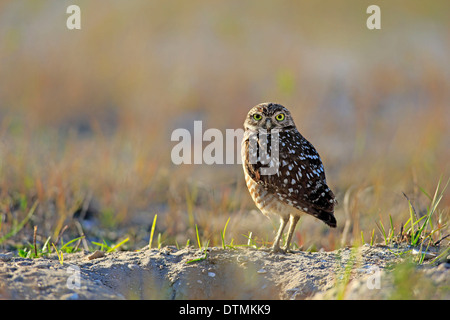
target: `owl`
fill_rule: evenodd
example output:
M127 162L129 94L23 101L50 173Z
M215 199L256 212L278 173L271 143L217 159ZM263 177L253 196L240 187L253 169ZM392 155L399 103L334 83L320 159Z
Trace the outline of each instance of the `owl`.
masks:
M300 134L288 109L279 104L271 103L261 103L250 110L244 123L245 130L242 145L242 161L246 184L252 198L256 205L264 215L277 214L280 218L280 225L271 249L274 252L288 252L296 225L301 215L308 214L321 220L331 227L336 228L336 220L334 216L335 196L327 184L323 165L320 157L313 145ZM280 239L289 220L289 225L285 248L280 248Z

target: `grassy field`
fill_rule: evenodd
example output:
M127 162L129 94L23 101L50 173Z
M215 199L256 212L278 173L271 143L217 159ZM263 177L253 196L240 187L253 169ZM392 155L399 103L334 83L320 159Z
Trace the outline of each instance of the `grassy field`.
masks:
M419 231L434 243L448 235L450 196L445 186L450 176L450 63L449 1L377 1L382 11L382 30L369 31L366 27L368 1L257 1L252 2L230 1L213 4L207 1L134 1L78 2L82 13L82 29L69 31L66 27L68 1L0 1L0 250L23 250L26 256L35 241L41 250L53 242L60 251L63 243L85 236L77 246L95 249L105 242L109 248L136 249L148 245L154 220L153 246L197 244L220 246L226 223L226 243L247 244L249 235L256 245L271 244L279 219L268 220L257 211L246 189L241 165L173 165L170 155L175 142L170 141L172 130L179 128L192 129L194 120L203 120L203 128L240 129L249 109L260 102L276 100L290 109L301 133L317 147L323 160L329 184L340 202L336 209L337 229L331 230L311 217L303 217L294 237L295 245L306 250L332 250L345 246L373 242L413 241ZM449 245L447 237L439 244Z

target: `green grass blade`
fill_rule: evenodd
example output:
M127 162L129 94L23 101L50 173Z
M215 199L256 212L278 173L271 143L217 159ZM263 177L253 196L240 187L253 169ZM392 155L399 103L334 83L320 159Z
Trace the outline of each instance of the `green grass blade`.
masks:
M419 186L420 191L431 201L432 199L430 195L421 187Z
M199 249L203 248L202 247L199 235L197 224L195 225L196 233L197 241Z
M227 227L230 220L230 218L228 218L228 219L223 230L221 234L222 243L222 247L224 248L226 247L225 242L225 236Z
M106 246L102 243L100 243L92 241L91 243L95 245L99 246L101 251L104 251L104 246Z
M4 241L11 237L15 235L22 229L32 216L34 213L36 209L39 202L40 201L36 200L31 208L28 213L26 217L16 226L8 233L4 236L0 238L0 244Z
M409 220L411 225L410 229L411 239L412 244L411 242L412 245L414 241L413 237L414 239L415 232L414 228L415 224L414 221L414 217L415 213L411 203L409 199L408 200L409 210L410 214L410 218Z
M379 223L380 224L376 223L376 225L380 232L382 234L386 245L388 244L387 242L387 238L384 226L382 223L381 219Z
M250 231L249 233L247 245L250 246L254 245L252 237L252 232Z
M160 249L161 249L162 244L161 237L161 233L158 233L157 242L157 248Z
M449 247L444 250L444 251L431 261L431 264L433 264L437 262L437 261L441 259L445 256L450 252L450 247Z
M392 240L392 238L394 235L394 230L395 230L392 217L390 213L389 215L390 225L391 234L390 235L390 240Z
M119 243L115 245L115 246L108 249L107 252L111 252L115 250L124 244L129 241L129 238L127 238L125 239Z
M61 250L65 249L65 248L76 241L77 241L83 238L85 236L81 236L79 237L74 239L70 241L63 245L60 249ZM45 244L44 245L45 247Z
M50 244L51 236L49 236L43 246L42 252L44 253L47 252L45 253L50 253L51 249Z
M186 263L188 264L196 262L202 261L207 259L208 250L207 249L209 245L209 239L204 249L204 255L202 257L187 261Z
M58 257L60 264L63 265L64 261L63 253L62 251L58 251L58 250L54 244L52 242L52 245L54 248Z
M149 244L149 249L153 248L152 247L152 243L155 229L156 225L157 215L156 213L153 220L153 222L150 235Z

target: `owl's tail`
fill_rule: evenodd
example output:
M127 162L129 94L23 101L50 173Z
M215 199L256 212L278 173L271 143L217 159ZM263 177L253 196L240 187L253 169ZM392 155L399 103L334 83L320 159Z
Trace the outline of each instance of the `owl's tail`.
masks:
M329 226L333 228L336 228L337 224L337 222L333 214L334 213L332 213L325 211L319 211L315 216L319 219L326 223Z

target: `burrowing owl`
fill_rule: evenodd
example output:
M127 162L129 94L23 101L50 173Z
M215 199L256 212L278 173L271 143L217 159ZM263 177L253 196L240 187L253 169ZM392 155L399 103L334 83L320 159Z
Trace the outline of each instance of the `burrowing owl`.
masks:
M297 129L289 111L281 105L273 103L261 103L250 110L244 123L245 132L242 144L242 160L246 183L252 198L257 206L265 216L274 213L280 215L280 226L271 249L275 252L288 251L295 227L301 215L307 213L323 221L331 227L336 227L336 220L333 214L336 201L333 193L326 183L324 168L319 155L314 146L303 137ZM279 243L288 219L290 223L285 249L281 249Z

